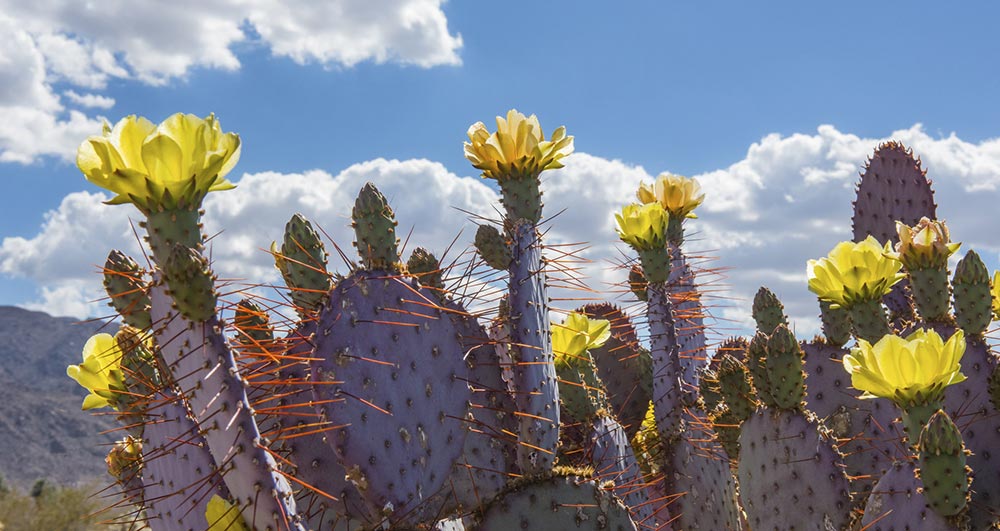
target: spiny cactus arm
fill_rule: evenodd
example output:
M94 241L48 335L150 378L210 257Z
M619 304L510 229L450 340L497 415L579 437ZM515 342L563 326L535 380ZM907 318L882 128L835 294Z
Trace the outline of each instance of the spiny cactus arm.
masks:
M643 478L641 469L631 447L627 433L615 419L607 415L598 415L591 420L589 437L590 447L588 453L595 477L599 481L611 481L614 485L613 491L620 497L630 512L633 520L640 526L652 524L655 502L650 502L650 493Z
M205 515L208 502L216 494L229 500L229 494L206 442L194 420L172 388L168 386L158 392L152 399L147 415L142 452L143 465L142 480L148 525L155 531L187 531L208 529Z
M245 382L239 375L233 355L222 333L222 328L214 314L205 321L193 321L181 314L162 285L156 285L151 290L152 316L159 355L173 376L176 385L188 403L227 485L246 522L258 531L269 530L302 529L289 483L278 469L276 461L263 444L245 390Z
M122 317L127 325L140 329L148 329L151 324L149 313L150 302L146 289L146 284L143 278L144 272L132 258L117 250L112 250L109 254L104 269L104 287L111 300L110 304Z
M675 439L681 433L681 413L683 409L683 390L682 370L678 355L679 348L673 314L673 308L664 285L660 284L650 284L648 288L647 314L650 334L650 354L652 361L653 387L653 400L656 423L661 439L666 443Z
M520 412L518 463L523 473L542 473L552 468L559 437L559 400L548 313L548 300L545 271L539 235L534 224L520 220L513 225L512 259L509 271L509 294L508 299L511 327L511 346L515 361L513 376L516 403Z

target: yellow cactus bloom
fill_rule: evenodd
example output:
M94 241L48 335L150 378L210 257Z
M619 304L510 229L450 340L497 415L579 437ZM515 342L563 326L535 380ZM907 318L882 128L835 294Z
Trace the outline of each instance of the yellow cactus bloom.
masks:
M993 314L994 320L1000 319L1000 271L996 271L994 274L991 285L992 312Z
M700 184L695 179L667 173L663 173L658 176L652 185L641 183L636 195L640 202L644 204L658 201L675 219L697 218L693 211L704 202L705 194L701 192Z
M851 375L853 387L864 392L861 398L887 397L902 408L914 405L927 405L939 400L946 387L963 381L967 378L961 372L960 361L967 347L963 332L960 328L946 342L933 330L919 329L905 338L893 335L886 335L873 345L862 339L858 339L858 346L843 358L843 366Z
M617 229L620 239L637 250L651 250L664 247L666 243L665 234L669 218L667 212L659 202L654 202L643 205L635 204L626 205L620 213L615 213Z
M116 405L118 397L125 389L121 365L123 354L114 338L110 334L103 333L92 336L86 343L83 350L83 363L79 365L71 365L67 367L67 375L83 387L89 390L90 394L83 400L82 409L87 410L104 407L112 407L117 409Z
M464 143L465 156L475 168L483 171L482 177L500 180L506 178L537 177L543 170L562 168L560 160L574 151L573 136L566 136L565 127L560 127L555 130L549 140L546 140L536 115L526 116L514 109L507 112L506 118L496 117L497 131L491 134L482 122L478 122L470 127L468 131L469 142Z
M830 302L832 308L849 307L857 301L876 301L890 291L891 287L905 276L900 271L901 263L890 256L890 242L883 246L870 234L864 241L856 243L847 241L837 244L827 257L816 260L809 260L807 266L808 286L821 300Z
M128 479L127 473L135 474L135 467L142 464L142 440L128 435L123 439L115 443L109 452L105 460L108 472L111 476L117 479Z
M241 514L237 507L217 494L215 494L209 501L206 507L206 512L205 516L208 524L207 531L249 531Z
M552 347L557 363L572 364L583 356L586 351L599 347L605 343L610 336L610 321L602 319L590 319L584 314L575 312L568 315L562 324L552 324Z
M943 221L933 221L924 216L917 224L911 227L897 220L896 225L899 241L896 245L896 252L891 255L901 261L908 270L931 269L938 269L946 267L948 258L959 249L961 243L951 242L948 229Z
M90 137L78 147L77 164L89 182L118 194L107 203L112 204L132 203L146 214L163 209L197 209L207 192L230 189L235 186L224 178L240 158L240 139L235 133L223 133L217 119L212 114L203 119L193 115L177 113L157 125L142 117L130 116L123 118L112 128L105 124L103 135Z

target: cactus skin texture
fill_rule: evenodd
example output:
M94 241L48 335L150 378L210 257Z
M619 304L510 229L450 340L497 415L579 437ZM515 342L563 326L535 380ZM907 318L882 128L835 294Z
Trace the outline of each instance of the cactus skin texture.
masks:
M780 301L772 291L765 287L760 287L753 300L752 311L752 315L756 324L758 329L768 334L772 333L778 325L788 325L787 317L784 313L784 308Z
M697 285L695 272L688 263L687 258L679 247L672 247L670 265L671 272L667 287L673 306L679 360L683 371L683 382L697 386L699 369L707 364L707 343L705 335L704 310Z
M445 486L453 464L460 456L467 431L464 423L472 396L467 383L470 379L461 342L457 341L458 329L443 311L434 307L436 295L414 281L388 271L356 271L338 283L320 315L314 340L316 360L310 362L312 385L322 418L336 426L351 426L330 432L326 439L369 508L368 520L376 524L384 518L395 524L419 523L418 506Z
M874 531L903 531L910 530L933 531L958 531L966 527L954 524L930 508L927 500L922 493L921 482L916 478L914 462L896 462L882 477L875 486L865 506L865 512L860 523L863 529Z
M556 475L531 482L518 483L496 499L476 518L477 523L471 528L475 531L508 531L512 530L545 531L578 529L599 531L636 531L636 526L630 518L626 507L613 495L592 481L574 475Z

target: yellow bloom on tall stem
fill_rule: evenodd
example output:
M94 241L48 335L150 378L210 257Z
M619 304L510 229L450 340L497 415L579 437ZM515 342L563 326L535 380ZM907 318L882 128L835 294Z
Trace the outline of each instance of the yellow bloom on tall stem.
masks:
M132 203L145 213L176 209L197 210L207 192L230 189L235 186L224 178L236 164L240 155L240 139L235 133L223 133L217 119L212 114L203 119L193 115L177 113L157 125L142 117L130 116L123 118L112 128L106 124L102 135L90 137L79 146L77 154L77 165L89 181L116 194L108 203L115 204Z
M567 136L565 127L559 127L552 134L550 139L546 140L536 115L527 116L513 109L507 112L506 118L496 117L497 130L491 134L482 122L475 123L468 130L469 141L464 144L465 155L475 168L482 170L484 178L490 178L500 180L507 178L536 177L544 170L562 168L561 159L573 152L573 136Z
M664 248L666 241L665 237L668 221L668 214L659 202L653 202L644 205L634 204L626 205L621 212L615 214L617 229L620 239L637 250L650 250Z
M118 344L112 336L105 333L93 335L86 343L83 350L83 363L79 365L71 365L67 367L67 375L90 392L84 400L82 406L83 411L103 407L112 407L117 409L117 401L119 396L125 390L124 379L121 367L123 354Z
M862 339L843 359L843 366L851 376L853 387L864 392L861 398L887 397L903 409L934 403L940 400L946 387L962 382L967 378L961 372L960 361L966 349L966 343L963 330L959 329L946 342L933 330L918 329L904 339L894 335L886 335L873 345Z
M693 211L704 202L705 194L701 192L700 184L695 179L667 173L663 173L656 178L653 185L641 184L636 194L639 201L645 204L658 201L671 216L678 219L691 218L697 218Z
M568 315L565 321L561 324L552 324L552 347L557 363L561 363L575 365L588 350L600 347L610 338L610 321L602 319L591 319L583 313L574 312Z
M808 287L822 300L832 303L832 307L848 307L857 302L869 302L878 300L890 291L891 287L905 276L900 271L902 263L890 256L891 248L889 242L883 246L872 236L868 236L864 241L856 243L847 241L837 244L827 257L816 260L809 260L807 265Z

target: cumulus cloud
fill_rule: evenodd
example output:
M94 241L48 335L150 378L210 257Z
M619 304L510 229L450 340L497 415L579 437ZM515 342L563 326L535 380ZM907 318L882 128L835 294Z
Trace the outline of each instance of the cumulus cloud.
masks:
M194 68L234 70L241 66L233 46L248 42L269 49L273 55L302 63L351 66L363 61L394 62L425 67L460 64L461 35L450 33L441 0L389 0L377 3L366 0L312 0L296 3L294 8L278 0L216 0L171 2L110 0L102 2L81 2L72 0L0 1L0 120L7 125L0 133L0 161L30 163L39 156L52 155L72 160L79 139L100 130L100 118L68 113L51 87L55 83L64 83L92 91L104 89L111 78L130 79L157 86L185 76ZM81 95L72 91L64 93L72 104L106 110L114 101L95 93ZM37 136L35 131L52 128L82 134Z
M349 217L356 195L365 182L374 181L390 201L399 222L398 232L402 239L413 229L409 250L418 244L440 255L463 229L465 243L475 231L465 212L489 215L498 195L477 178L460 177L446 170L441 164L425 160L391 160L379 159L352 165L335 176L320 170L291 174L269 172L243 175L235 190L209 195L205 203L205 232L214 236L209 247L216 273L228 280L269 283L280 282L270 254L266 251L272 240L280 241L286 221L298 211L314 222L348 254L354 256ZM142 255L128 219L140 217L132 207L100 204L109 197L102 193L77 192L66 197L57 209L48 213L39 233L31 238L6 237L0 245L0 273L29 278L41 286L38 299L23 305L58 315L88 316L106 314L107 310L94 301L104 296L97 272L111 248L119 248L142 262ZM330 247L332 269L347 272L335 251ZM451 251L453 257L464 249L464 242Z
M112 98L90 93L80 94L72 90L68 90L64 94L71 102L82 107L106 109L112 108L115 104L115 100Z
M758 287L765 284L780 296L800 335L818 332L817 305L805 282L805 261L825 255L838 241L851 238L851 203L858 172L880 141L899 139L919 154L935 186L939 217L948 221L954 237L980 253L991 267L997 267L1000 247L986 213L995 207L995 194L982 192L994 188L1000 156L1000 138L968 143L953 135L942 138L931 137L919 124L880 138L863 138L823 125L813 134L769 135L749 147L743 160L696 175L708 196L698 219L688 223L688 250L691 255L718 257L701 265L708 269L701 281L712 286L711 309L721 328L744 333L751 327L749 305ZM244 175L235 191L209 195L205 229L211 234L224 230L211 244L213 258L221 276L266 282L279 280L265 247L281 237L282 227L292 213L301 212L317 222L350 255L349 215L355 194L367 179L377 183L397 212L401 236L413 228L413 240L439 253L465 228L456 248L464 248L473 240L474 228L463 210L494 219L497 194L478 178L459 177L439 164L424 160L393 161L380 159L354 165L335 175L319 170L293 174L267 173ZM639 182L648 182L658 173L626 162L577 153L568 158L564 169L545 173L543 184L551 258L568 249L579 249L574 256L591 261L587 264L572 264L604 298L632 300L618 285L627 278L620 264L633 253L614 236L613 212L632 199ZM94 296L72 291L85 283L100 288L91 273L110 247L135 243L126 219L131 209L98 205L103 195L82 193L69 195L33 238L7 238L0 247L0 273L27 276L46 288L32 306L62 313L81 308L80 301ZM559 301L556 305L569 310L577 301ZM585 241L588 247L562 247Z

